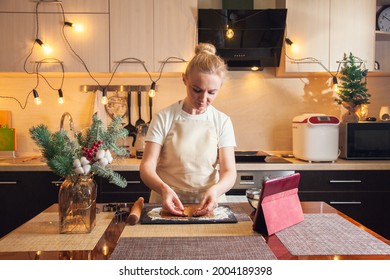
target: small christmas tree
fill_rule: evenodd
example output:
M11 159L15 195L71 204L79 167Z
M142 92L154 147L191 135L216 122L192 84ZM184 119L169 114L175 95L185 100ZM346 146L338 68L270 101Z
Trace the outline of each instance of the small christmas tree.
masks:
M347 119L343 121L359 121L358 116L354 116L359 108L364 104L369 104L369 99L371 95L367 91L365 79L367 75L368 71L364 66L362 61L351 53L350 53L348 57L344 54L344 60L345 62L340 72L341 74L340 80L342 81L340 88L339 86L338 96L335 100L337 103L343 105L348 111L344 117ZM353 118L358 118L354 120Z
M362 62L357 60L357 59L351 52L348 57L344 56L345 63L340 72L342 84L339 89L338 93L339 97L334 100L339 104L343 104L345 102L350 103L351 106L354 106L364 104L369 104L369 99L371 95L367 93L366 82L362 80L367 76L368 69L364 69L362 66Z

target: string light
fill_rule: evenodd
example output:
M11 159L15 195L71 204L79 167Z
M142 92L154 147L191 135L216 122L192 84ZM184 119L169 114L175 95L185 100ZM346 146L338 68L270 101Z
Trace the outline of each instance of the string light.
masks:
M151 85L150 89L148 93L149 97L153 98L154 96L155 98L156 93L155 89L156 83L153 81Z
M339 91L338 84L338 80L336 76L333 76L332 78L333 86L332 88L335 93L338 93Z
M84 30L84 26L82 24L69 22L67 21L65 21L64 24L66 26L72 27L76 32L83 32Z
M108 103L107 92L107 88L104 88L103 90L101 102L103 105L107 105Z
M286 45L287 43L290 47L292 52L294 53L298 53L299 51L299 46L290 39L287 36L285 39Z
M58 102L59 104L63 104L64 103L63 92L61 88L59 89L58 90L58 97L59 95Z
M49 54L53 52L53 49L47 44L43 43L43 41L38 38L36 38L35 41L37 43L43 48L45 54Z
M36 105L40 105L42 102L40 98L39 99L39 95L36 89L31 90L33 91L34 101Z
M233 29L230 28L228 24L227 27L226 36L229 40L230 39L234 37L234 33Z

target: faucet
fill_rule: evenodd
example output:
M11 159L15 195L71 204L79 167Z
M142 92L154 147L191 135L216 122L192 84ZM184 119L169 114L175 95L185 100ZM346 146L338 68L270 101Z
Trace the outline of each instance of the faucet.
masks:
M71 114L69 112L65 112L62 116L61 118L60 127L60 131L63 131L64 120L67 115L69 119L69 127L71 131L75 130L73 128L73 120Z

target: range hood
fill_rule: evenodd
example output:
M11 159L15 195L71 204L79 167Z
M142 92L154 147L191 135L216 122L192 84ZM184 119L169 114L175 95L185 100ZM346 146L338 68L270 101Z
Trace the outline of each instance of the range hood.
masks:
M234 10L230 9L198 9L198 42L209 42L216 46L217 52L226 62L229 70L250 70L251 67L256 66L260 68L269 67L279 67L280 59L283 43L286 23L287 9L253 9L249 10L241 9ZM227 29L232 29L234 33L234 37L228 38L227 33Z

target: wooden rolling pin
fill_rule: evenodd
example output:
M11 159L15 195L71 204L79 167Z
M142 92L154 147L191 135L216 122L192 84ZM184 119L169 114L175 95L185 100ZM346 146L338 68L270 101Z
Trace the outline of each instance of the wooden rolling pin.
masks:
M142 210L144 205L144 199L143 197L139 197L137 201L134 203L132 208L131 209L128 219L128 223L131 225L136 225L138 222L141 215Z

